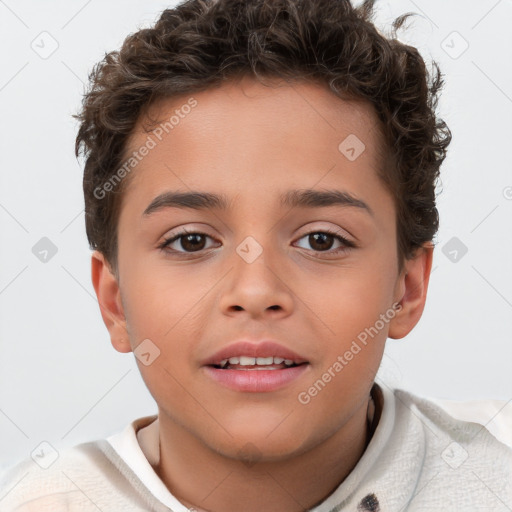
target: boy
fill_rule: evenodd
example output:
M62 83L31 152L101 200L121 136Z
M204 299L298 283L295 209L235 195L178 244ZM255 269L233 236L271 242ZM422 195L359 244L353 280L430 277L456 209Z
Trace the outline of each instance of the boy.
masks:
M92 279L103 318L116 351L135 353L144 381L158 405L158 415L137 419L118 435L68 449L46 470L26 460L10 471L2 483L1 510L206 511L223 512L290 511L508 510L512 505L512 451L480 424L455 419L430 401L374 382L387 338L404 338L419 321L425 304L438 219L434 187L452 135L434 111L442 82L439 69L430 83L421 55L413 48L382 36L371 23L372 1L356 9L346 0L191 0L164 12L154 27L129 35L120 51L108 54L95 68L82 110L76 150L86 155L84 182L87 233L92 253Z

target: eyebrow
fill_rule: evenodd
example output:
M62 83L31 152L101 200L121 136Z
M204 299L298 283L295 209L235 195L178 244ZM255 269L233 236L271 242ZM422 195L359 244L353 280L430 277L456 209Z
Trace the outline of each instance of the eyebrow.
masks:
M280 196L280 202L282 207L298 208L313 208L334 206L353 207L358 208L374 216L374 212L366 202L356 198L348 192L337 190L327 190L297 189L295 190L290 190ZM166 208L186 208L200 210L211 209L228 210L230 203L225 195L220 195L211 193L194 191L188 192L179 192L167 191L154 198L144 211L142 216L148 216L155 212L159 211Z

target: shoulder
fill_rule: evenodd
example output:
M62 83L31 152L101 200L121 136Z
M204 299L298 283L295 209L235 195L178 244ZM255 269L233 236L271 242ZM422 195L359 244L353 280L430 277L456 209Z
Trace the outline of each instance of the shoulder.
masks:
M475 400L461 401L433 398L428 398L429 401L439 406L451 416L456 419L480 424L499 441L511 448L512 448L512 401L490 399L486 400Z
M0 503L2 511L29 512L39 510L50 510L54 507L59 507L58 510L97 510L75 480L83 481L85 477L90 481L104 467L106 460L102 455L101 445L106 441L99 440L67 448L59 453L49 446L41 447L40 451L33 454L33 458L27 458L4 472L0 477Z
M482 441L502 449L508 454L512 450L512 403L499 400L480 400L460 401L441 399L430 397L422 397L402 389L394 389L393 392L398 403L413 412L435 431L440 431L451 437L466 440Z
M486 507L492 502L499 508L500 503L512 503L512 448L497 437L505 439L500 433L512 430L510 416L506 412L500 419L499 428L494 429L498 437L487 428L497 417L505 404L498 401L481 401L476 408L474 401L469 403L459 402L455 404L418 396L408 391L396 389L391 392L395 398L396 418L398 423L406 426L407 435L403 438L422 446L421 453L417 460L422 459L418 485L426 485L426 490L418 500L427 503L435 502L444 507L448 506L455 510L463 504Z
M81 512L105 510L141 511L146 510L159 510L158 505L153 505L153 498L145 489L140 481L126 465L105 438L62 450L56 457L54 452L34 454L34 458L24 460L3 473L0 477L0 511L5 512L39 512L43 510Z

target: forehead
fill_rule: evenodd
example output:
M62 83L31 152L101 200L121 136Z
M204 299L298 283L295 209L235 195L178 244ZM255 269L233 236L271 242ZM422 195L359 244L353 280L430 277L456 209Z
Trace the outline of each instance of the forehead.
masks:
M383 152L382 126L371 103L363 99L344 94L342 99L330 90L326 84L313 81L297 80L293 82L286 82L277 78L265 80L265 85L254 78L245 76L239 79L227 80L220 85L196 93L186 94L169 98L161 98L148 105L137 121L128 145L130 149L135 148L145 133L150 133L154 130L160 131L163 137L173 131L188 118L187 124L191 125L200 116L199 124L206 130L219 123L236 125L254 129L256 125L274 126L276 133L291 120L295 123L294 129L300 128L297 123L302 125L307 134L307 121L315 132L320 123L324 128L341 134L348 128L354 133L358 133L374 146L377 152ZM291 130L280 130L284 137ZM195 126L199 133L202 127ZM190 107L192 100L195 105Z
M145 187L148 196L154 195L166 184L173 183L174 188L202 188L206 184L211 188L225 189L230 185L235 189L250 186L270 191L286 183L313 187L312 177L333 181L340 173L349 182L361 174L376 177L386 158L380 123L371 104L360 99L342 100L324 85L312 82L286 83L275 79L269 87L252 78L245 77L240 80L225 82L221 86L195 93L160 100L152 104L138 121L128 144L127 155L141 148L151 138L155 145L138 164L136 171L131 174L128 189Z

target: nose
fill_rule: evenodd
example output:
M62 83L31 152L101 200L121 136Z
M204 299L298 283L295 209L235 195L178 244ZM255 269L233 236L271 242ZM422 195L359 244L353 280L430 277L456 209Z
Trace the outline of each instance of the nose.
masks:
M289 275L283 267L284 263L281 259L269 257L270 252L265 249L254 261L245 259L236 252L232 258L233 266L227 276L222 293L220 304L222 312L227 315L239 315L244 312L254 318L269 316L276 317L285 317L291 314L294 306L294 298L289 279Z

